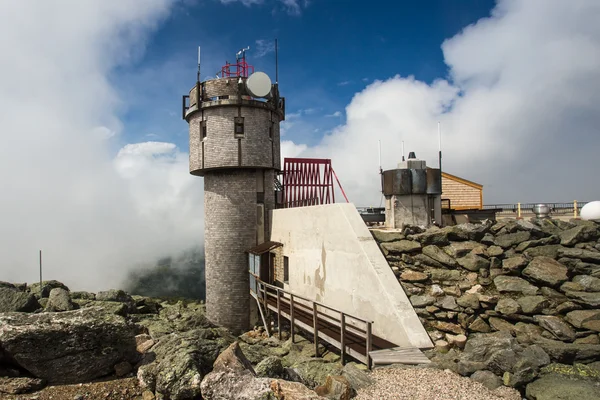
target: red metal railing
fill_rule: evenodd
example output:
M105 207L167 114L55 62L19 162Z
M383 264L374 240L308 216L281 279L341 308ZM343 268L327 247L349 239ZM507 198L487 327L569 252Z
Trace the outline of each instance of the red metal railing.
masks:
M236 63L232 64L226 61L226 65L222 67L221 72L221 77L242 77L247 78L250 74L254 73L254 67L246 62L245 59L239 59Z
M333 180L334 176L346 201L349 202L347 197L332 167L330 159L287 158L284 159L283 179L284 197L283 204L285 208L327 204L335 203L335 194Z

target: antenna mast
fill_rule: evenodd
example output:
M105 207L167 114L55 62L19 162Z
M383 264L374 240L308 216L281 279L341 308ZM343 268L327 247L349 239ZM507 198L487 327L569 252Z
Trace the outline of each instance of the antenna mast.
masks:
M439 168L441 172L442 164L442 150L441 131L441 124L438 120L438 128L439 154L438 153L439 158L438 163L439 161Z
M400 142L402 143L402 161L405 161L405 158L404 153L405 155L404 148L404 141Z
M275 59L276 79L275 83L278 84L278 40L276 37L275 42Z
M200 69L201 63L201 48L199 45L198 50L198 62L197 77L197 81L199 84L200 80L200 75L201 67Z

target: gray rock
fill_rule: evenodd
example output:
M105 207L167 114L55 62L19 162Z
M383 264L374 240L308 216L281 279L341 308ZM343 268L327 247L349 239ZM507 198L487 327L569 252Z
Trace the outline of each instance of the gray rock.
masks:
M587 275L578 275L573 277L572 281L579 284L583 287L585 291L592 292L600 292L600 279L598 278Z
M422 251L425 255L442 264L451 267L457 267L458 265L456 261L442 250L438 247L434 245L429 245L424 247Z
M376 241L381 243L398 241L406 238L401 232L397 231L390 231L386 230L372 229L371 232L372 235Z
M75 307L72 301L68 291L62 288L53 288L50 292L47 305L46 306L46 311L69 311L75 309Z
M481 269L485 269L489 268L490 262L484 258L473 254L469 254L465 256L456 260L460 266L470 271L478 272Z
M462 279L461 272L457 270L439 269L431 269L426 271L430 278L435 281L457 281Z
M527 249L523 252L529 259L540 256L543 256L555 259L557 258L560 250L564 248L563 246L559 245L546 245Z
M546 316L536 315L534 318L535 322L548 331L559 340L569 341L573 341L576 337L575 332L571 326L560 318L555 316Z
M517 369L521 367L532 367L538 369L551 363L550 356L544 351L542 347L534 344L525 348L521 354L521 358Z
M406 270L401 273L400 278L401 281L412 282L423 282L428 280L429 276L426 274L421 272L409 270Z
M122 290L110 289L112 290L98 292L96 295L96 301L112 301L117 302L134 303L133 298Z
M477 248L483 248L482 244L474 241L467 241L463 242L453 242L449 245L443 248L444 251L453 258L457 258L462 257L468 254L473 250Z
M561 245L568 246L573 246L578 243L598 239L598 230L594 227L584 225L580 225L573 228L563 231L557 235L561 238Z
M95 294L84 291L78 291L74 292L70 292L70 295L71 299L93 300L95 300Z
M600 399L600 394L598 385L593 382L582 380L574 380L555 374L549 374L527 385L525 393L528 399L539 400L580 400L585 399L587 400Z
M529 261L523 256L521 255L516 255L518 256L511 257L503 260L502 263L502 269L503 269L510 272L517 271L518 271L527 265Z
M34 295L20 291L14 287L0 286L0 313L9 312L32 312L41 307L40 306Z
M0 393L11 394L15 395L18 394L22 394L36 391L42 389L46 384L44 380L40 379L25 377L0 377Z
M549 306L549 301L542 296L525 296L517 299L517 301L521 307L522 312L526 314L537 314Z
M502 379L490 371L483 370L481 371L477 371L471 375L471 379L478 382L482 383L486 387L491 390L494 390L502 385Z
M423 307L427 306L432 305L434 304L436 300L434 297L427 295L414 295L410 297L410 301L414 308L415 307Z
M459 306L458 306L455 298L451 296L445 296L441 298L436 302L436 306L440 307L441 309L453 311L457 311L459 310Z
M480 309L479 296L475 294L465 294L457 299L456 301L459 306L466 308L470 308L474 310Z
M504 251L501 247L495 245L491 245L493 246L488 247L487 252L488 256L491 257L498 257L503 255Z
M521 308L518 302L510 298L501 298L495 307L495 311L505 315L511 315L520 313Z
M524 295L536 295L538 292L538 288L534 286L525 280L521 278L517 277L501 275L494 278L494 283L497 290L501 293L521 293Z
M566 267L550 257L538 256L532 260L526 268L522 272L522 274L538 282L544 283L550 286L557 286L568 280L567 274L568 270Z
M442 229L436 228L432 228L422 233L414 235L409 236L409 239L417 240L424 245L431 245L444 246L449 244L448 233L452 227L446 227Z
M418 242L410 240L400 240L398 241L390 242L381 244L381 247L385 255L389 254L396 255L404 253L412 253L420 250L422 245Z
M367 371L357 368L357 365L354 363L349 363L344 366L342 372L342 376L346 377L352 388L357 391L358 390L369 386L375 383L375 381L369 374L367 369Z
M249 376L254 378L254 373L249 362L241 353L239 345L222 352L221 363L216 362L219 353L233 342L233 338L223 329L198 329L183 333L175 333L164 337L153 347L152 352L156 356L153 361L140 367L137 376L141 387L155 392L168 399L188 399L195 398L200 395L203 377L212 369L214 362L215 374L231 372L239 377L240 384L243 371L248 371ZM217 385L212 385L213 389L222 388Z
M596 251L586 250L575 248L563 248L558 250L558 255L562 257L575 258L586 262L590 262L596 264L600 264L600 252Z
M51 290L55 288L61 288L65 290L69 291L69 288L61 282L54 280L50 280L48 281L43 281L40 289L40 283L38 282L34 283L29 286L29 291L38 298L47 298L49 295Z
M482 333L486 333L491 332L491 327L482 318L478 317L469 325L468 329L472 332Z
M293 377L295 381L299 382L307 386L308 388L313 389L325 383L327 376L332 375L340 375L342 372L342 366L336 363L328 363L318 359L312 359L307 361L298 363L292 366L286 370L288 377Z
M122 318L115 315L102 313L99 309L91 308L58 313L24 314L10 314L0 315L0 340L2 351L14 360L14 362L37 377L44 379L53 384L86 382L111 373L115 364L122 361L137 362L134 326L129 324Z
M569 301L565 301L557 306L555 311L559 314L564 314L574 310L578 310L582 308L581 306L573 302Z
M563 294L554 289L546 287L542 287L540 290L541 295L556 303L561 303L569 300L568 299L564 294Z
M275 356L270 356L261 361L255 368L256 375L260 377L281 378L283 375L284 370L281 359Z
M522 242L526 241L530 239L531 235L528 231L517 231L519 232L503 234L496 236L495 240L495 244L505 249L509 248Z
M411 262L415 265L422 265L431 267L436 268L446 268L442 264L428 256L424 254L416 254L412 256L413 262Z
M529 345L534 344L538 341L544 330L538 326L534 324L521 322L517 322L514 326L514 333L519 343L523 345Z
M565 320L575 327L578 328L582 328L583 323L592 320L600 320L600 310L578 310L569 312L566 316Z
M555 362L571 364L574 362L589 363L600 359L600 345L590 344L583 344L567 343L560 341L547 339L538 337L536 342L551 358Z
M600 307L600 292L589 292L569 291L564 292L568 298L572 299L585 304L592 307Z

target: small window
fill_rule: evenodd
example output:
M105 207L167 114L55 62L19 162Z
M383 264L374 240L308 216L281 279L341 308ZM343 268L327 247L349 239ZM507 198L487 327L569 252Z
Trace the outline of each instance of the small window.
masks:
M284 261L284 283L289 283L289 258L286 256L283 257Z
M202 137L204 140L207 136L207 131L206 120L202 120L204 121L201 121L201 125Z
M234 124L234 133L235 137L243 137L244 135L244 117L235 117Z

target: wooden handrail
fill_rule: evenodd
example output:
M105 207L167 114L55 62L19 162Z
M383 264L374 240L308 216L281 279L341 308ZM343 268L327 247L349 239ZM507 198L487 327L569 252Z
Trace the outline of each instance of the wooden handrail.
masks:
M290 334L293 342L294 338L296 321L295 312L296 307L305 313L312 314L312 326L308 325L300 319L298 323L300 328L307 329L313 328L314 355L318 357L318 347L319 333L318 322L319 316L329 321L325 323L340 327L340 342L324 333L321 338L336 347L340 347L342 364L344 363L346 354L350 353L353 357L363 360L370 369L372 364L370 354L373 345L372 326L374 322L348 314L329 306L292 293L281 288L264 282L256 274L249 272L253 277L256 283L255 295L258 301L260 297L264 306L268 310L270 301L273 308L273 301L276 300L277 318L278 327L281 327L282 302L282 298L289 301ZM351 348L346 345L347 333L351 333L365 340L365 354L359 354ZM339 320L333 316L318 310L319 306L340 314ZM352 324L348 325L348 318L365 324L364 331ZM301 300L308 303L307 305L296 300ZM281 330L279 330L279 338L281 338ZM254 287L249 289L254 293Z

